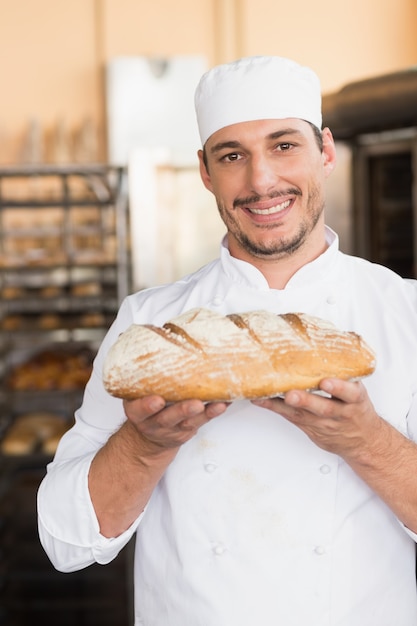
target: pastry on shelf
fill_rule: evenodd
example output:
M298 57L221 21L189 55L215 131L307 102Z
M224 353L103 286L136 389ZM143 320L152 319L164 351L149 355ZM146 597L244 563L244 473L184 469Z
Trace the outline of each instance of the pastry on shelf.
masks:
M101 294L101 287L100 283L93 281L95 282L89 282L74 284L71 288L71 295L78 297L96 296Z
M8 315L3 318L0 322L0 327L4 330L19 330L23 328L25 320L23 316L16 314Z
M7 431L0 445L2 453L6 455L25 455L30 454L36 451L40 448L46 454L54 454L60 439L69 427L69 423L62 416L47 412L40 411L27 413L17 416Z
M15 366L6 376L6 387L13 391L66 391L83 389L90 376L92 368L93 352L87 348L76 350L67 350L58 347L57 349L46 349L35 354L22 363Z
M16 299L22 298L25 294L25 289L20 286L11 285L7 285L1 288L1 297L7 300Z
M55 285L49 285L40 289L39 294L40 298L52 298L59 297L63 292L62 287Z
M62 326L62 321L60 316L55 314L44 314L40 316L38 323L39 328L46 330L51 330L59 328Z
M80 320L80 326L88 328L88 327L95 328L104 326L106 322L105 316L100 312L91 311L81 315Z

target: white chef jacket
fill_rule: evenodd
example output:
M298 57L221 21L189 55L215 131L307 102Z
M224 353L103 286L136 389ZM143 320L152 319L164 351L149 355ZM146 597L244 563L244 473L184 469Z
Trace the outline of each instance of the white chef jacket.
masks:
M220 258L176 283L142 291L127 298L100 349L74 427L65 435L40 487L38 497L40 540L56 568L69 573L95 562L109 563L136 532L135 561L135 625L142 626L416 626L415 537L341 458L316 446L302 431L274 413L245 401L234 402L224 414L205 425L180 451L157 486L143 514L123 535L111 539L101 536L87 487L88 468L95 453L125 419L121 401L106 394L101 381L102 363L109 347L131 322L159 324L195 306L205 306L224 314L260 308L279 313L301 311L329 319L342 329L359 332L376 351L377 371L364 381L378 413L406 435L417 439L417 290L414 283L405 281L387 269L339 252L337 236L327 228L328 249L321 256L298 271L283 290L270 289L263 275L254 266L231 257L224 241Z

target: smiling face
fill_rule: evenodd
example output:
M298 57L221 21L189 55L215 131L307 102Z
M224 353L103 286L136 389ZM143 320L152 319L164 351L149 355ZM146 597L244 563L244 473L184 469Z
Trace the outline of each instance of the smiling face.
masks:
M322 130L323 148L321 152L311 124L298 119L284 119L243 122L220 129L209 138L205 145L206 161L205 165L202 151L199 152L201 177L206 187L215 195L219 211L228 231L229 250L233 256L255 263L281 260L299 255L306 263L320 254L325 246L324 233L324 182L335 165L335 152L333 139L328 129Z

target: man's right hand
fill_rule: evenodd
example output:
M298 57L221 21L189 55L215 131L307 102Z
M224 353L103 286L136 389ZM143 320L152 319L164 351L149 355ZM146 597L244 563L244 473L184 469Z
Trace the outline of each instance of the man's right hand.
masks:
M148 396L142 399L124 401L124 409L127 417L144 440L155 446L155 452L161 452L161 448L166 449L177 448L193 437L201 426L223 413L229 404L220 402L206 404L196 398L168 405L161 396Z
M190 440L201 426L223 413L227 407L227 403L218 403L204 404L201 400L193 399L168 405L161 396L149 396L142 399L123 402L127 420L97 453L91 464L89 476L89 487L91 499L95 510L101 534L107 537L116 537L126 530L143 511L156 486L170 464L174 459L181 445Z

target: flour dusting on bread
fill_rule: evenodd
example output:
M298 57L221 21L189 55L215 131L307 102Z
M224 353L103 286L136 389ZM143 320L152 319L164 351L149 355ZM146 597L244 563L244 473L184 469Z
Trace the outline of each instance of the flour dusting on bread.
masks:
M111 348L105 361L103 372L104 385L108 392L117 397L131 399L152 394L162 395L169 403L193 397L204 401L248 399L274 396L294 388L315 389L324 377L337 377L345 379L356 379L371 374L375 367L375 353L357 333L339 330L330 322L307 314L293 313L279 315L261 310L223 316L205 308L195 308L169 321L161 327L133 324L122 334Z

